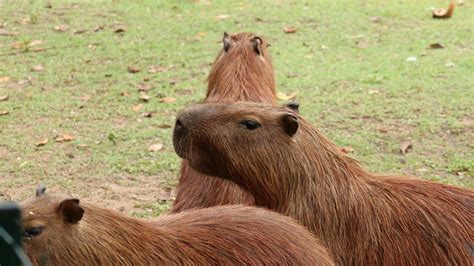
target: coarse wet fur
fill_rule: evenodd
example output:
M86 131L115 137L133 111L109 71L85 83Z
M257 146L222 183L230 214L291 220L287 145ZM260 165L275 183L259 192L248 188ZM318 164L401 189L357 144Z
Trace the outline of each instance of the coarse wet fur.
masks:
M474 227L474 194L472 190L413 178L375 175L364 170L357 161L344 154L315 128L299 116L283 108L253 103L243 103L229 104L202 104L189 107L178 115L173 138L175 149L179 156L188 160L191 166L205 174L217 176L235 182L254 195L257 205L269 208L295 218L305 225L326 244L338 265L473 265Z
M233 102L241 100L256 102L262 102L277 105L274 70L268 48L269 44L264 38L251 33L238 33L230 35L224 32L223 45L212 66L208 79L208 87L205 102ZM177 195L171 210L173 213L188 209L230 204L237 204L254 205L254 200L252 195L232 182L201 174L193 169L183 159L182 163ZM286 106L298 112L298 106L291 103Z
M34 265L234 265L238 264L255 265L334 265L329 254L312 233L292 219L270 211L259 208L240 206L223 206L182 212L177 214L160 217L155 220L148 220L132 218L119 213L74 199L56 195L45 195L44 191L37 196L22 203L23 223L24 230L23 245L26 253Z

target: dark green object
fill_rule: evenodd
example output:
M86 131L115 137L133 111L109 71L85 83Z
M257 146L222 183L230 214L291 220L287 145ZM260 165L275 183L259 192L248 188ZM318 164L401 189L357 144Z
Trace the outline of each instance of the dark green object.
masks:
M12 266L23 265L27 266L31 265L27 257L24 253L21 246L21 212L20 208L17 204L13 203L2 203L0 206L0 265L5 266Z

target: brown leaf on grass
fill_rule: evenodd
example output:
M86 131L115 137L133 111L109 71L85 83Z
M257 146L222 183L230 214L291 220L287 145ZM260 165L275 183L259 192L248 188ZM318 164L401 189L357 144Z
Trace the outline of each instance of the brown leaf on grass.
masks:
M143 104L139 104L137 105L133 107L132 106L132 111L137 112L141 111L140 110L143 106Z
M127 31L127 28L123 26L118 26L114 28L113 32L116 33L123 33Z
M152 89L153 87L153 85L146 83L140 83L136 86L138 87L138 91L145 92L146 92Z
M54 31L59 32L64 32L68 31L69 27L66 25L63 24L56 26L52 29L54 29Z
M386 128L380 128L378 129L380 133L387 133L390 131Z
M148 73L152 73L151 74L157 73L164 72L168 70L168 68L160 66L150 66L148 69Z
M131 94L127 91L124 91L120 93L121 96L125 96L126 97L130 95Z
M444 47L445 46L440 43L432 43L434 44L430 44L429 47L431 49L443 49Z
M160 128L165 129L167 128L171 128L173 126L166 124L161 124L156 127Z
M139 97L139 99L145 102L148 102L151 98L151 97L145 94L141 94Z
M8 100L9 96L10 95L2 95L4 96L0 95L0 102Z
M153 144L149 146L148 150L151 152L155 152L161 150L163 148L163 144L161 143L156 143L158 144Z
M0 111L0 116L8 115L10 113L7 111Z
M139 67L135 66L128 66L127 69L128 72L131 73L137 73L141 71L141 69Z
M48 138L46 138L38 140L35 144L36 147L37 145L37 147L46 145L48 142Z
M77 35L87 32L87 30L85 29L78 29L74 31L73 34Z
M449 9L438 8L433 10L432 13L432 17L436 19L446 19L451 17L453 13L455 5L455 0L451 0L450 4L448 8Z
M14 32L13 32L3 29L0 28L0 36L13 36L18 34Z
M62 134L55 138L56 143L57 142L67 142L71 141L75 139L74 136L73 136L66 134Z
M163 103L171 103L176 101L178 99L170 97L165 97L158 100L160 101L158 102Z
M412 147L412 142L410 141L403 141L400 145L400 151L402 154L406 154Z
M343 147L340 148L341 152L345 153L346 154L351 153L355 150L351 147L347 146Z
M93 30L95 32L96 32L100 31L104 29L104 27L105 26L100 25L96 26Z
M10 81L10 77L8 76L3 76L5 77L0 77L0 84L3 83L9 82Z
M44 43L40 40L34 40L28 43L29 48L30 47L42 45Z
M284 27L283 30L285 33L294 33L298 30L294 27L288 26L286 27Z
M85 95L80 97L79 98L79 99L84 101L88 101L91 97L90 95Z
M40 64L34 66L30 69L35 72L40 72L44 69L42 65Z
M377 16L372 16L374 17L370 17L369 20L371 22L376 23L380 23L382 19L381 17Z
M215 20L224 20L230 17L230 15L226 14L222 14L217 16L216 15Z
M144 114L143 112L143 117L150 118L153 116L153 112L145 112Z
M370 90L369 89L368 94L379 94L380 92L381 91L374 89L376 90Z
M276 95L279 100L282 100L287 101L293 98L297 95L297 92L291 93L293 94L288 95L282 92L277 92L277 94Z

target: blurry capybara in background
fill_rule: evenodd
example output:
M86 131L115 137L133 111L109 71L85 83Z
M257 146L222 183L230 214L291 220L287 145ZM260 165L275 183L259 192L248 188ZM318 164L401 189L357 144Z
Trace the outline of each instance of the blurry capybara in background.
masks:
M357 161L347 156L304 119L284 108L261 104L240 102L242 103L211 103L191 106L178 114L173 140L176 152L194 168L205 174L216 176L235 182L254 195L257 205L269 208L295 218L312 230L326 245L334 257L337 264L344 265L472 265L474 241L474 194L472 190L412 178L381 176L372 174L363 169Z
M232 102L241 100L277 104L275 84L274 70L268 48L269 44L264 38L251 33L238 33L230 35L224 32L223 45L212 66L208 79L208 87L205 102ZM171 211L178 212L186 209L199 208L230 204L237 204L254 205L253 196L232 182L201 174L190 168L187 162L183 159L176 198Z
M317 239L304 227L298 224L291 218L259 208L239 206L224 206L188 211L163 217L153 221L128 217L116 212L66 197L46 195L40 190L36 197L22 203L24 234L23 239L24 249L34 265L191 265L226 265L231 264L266 265L333 265L331 258Z

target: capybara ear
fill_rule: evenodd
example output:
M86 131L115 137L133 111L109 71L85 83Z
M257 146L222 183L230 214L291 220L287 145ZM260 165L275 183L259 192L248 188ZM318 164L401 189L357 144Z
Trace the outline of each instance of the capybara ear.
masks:
M262 51L261 50L261 46L263 42L261 38L257 36L255 37L251 40L253 49L257 54L261 55Z
M299 108L300 104L298 102L294 101L290 102L289 102L285 104L286 107L292 110L296 113L299 114Z
M46 188L44 185L40 184L40 186L39 184L36 190L36 197L45 196L45 192Z
M292 136L297 132L299 124L298 123L298 118L295 114L289 113L285 113L284 115L283 113L282 120L281 118L283 128L286 133L290 136Z
M223 43L223 48L226 53L229 49L231 45L231 42L229 34L226 32L224 32Z
M84 213L84 209L79 205L79 199L66 199L61 202L59 206L59 212L63 217L65 221L65 222L74 224L78 222L82 219Z

